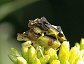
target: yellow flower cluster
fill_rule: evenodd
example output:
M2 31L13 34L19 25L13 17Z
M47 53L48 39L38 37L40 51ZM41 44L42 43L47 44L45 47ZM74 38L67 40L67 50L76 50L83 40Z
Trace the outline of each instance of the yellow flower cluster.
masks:
M80 44L78 43L77 42L73 48L72 46L70 50L70 45L68 41L64 41L61 45L59 49L55 49L51 47L50 47L46 49L42 46L39 46L35 47L31 45L31 41L24 42L22 45L22 53L19 53L16 49L12 48L11 49L11 53L10 51L9 57L14 63L15 64L84 64L84 40L82 37Z

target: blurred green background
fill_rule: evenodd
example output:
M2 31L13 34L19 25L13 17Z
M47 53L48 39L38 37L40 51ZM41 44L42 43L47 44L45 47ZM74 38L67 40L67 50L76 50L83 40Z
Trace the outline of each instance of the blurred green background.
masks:
M0 64L13 64L8 57L9 50L13 47L18 49L19 50L20 50L21 44L22 43L18 43L17 39L16 41L17 33L19 32L23 32L27 30L28 30L27 23L28 25L28 20L37 18L41 18L42 16L46 17L49 22L54 25L58 25L61 26L64 33L66 37L70 42L71 46L73 46L75 42L79 42L82 37L83 39L84 35L84 28L83 30L84 24L84 9L83 11L84 5L84 1L82 0L0 0Z

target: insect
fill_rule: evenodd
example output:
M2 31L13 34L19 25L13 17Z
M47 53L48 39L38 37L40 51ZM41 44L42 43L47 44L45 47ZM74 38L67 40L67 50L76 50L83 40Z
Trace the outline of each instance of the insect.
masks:
M60 41L61 42L65 41L66 40L67 40L60 26L55 26L50 24L45 17L40 18L42 19L38 19L38 18L32 21L31 19L28 25L28 27L35 29L33 28L38 27L42 30L41 33L42 31L45 35L49 36L54 37ZM36 33L36 32L35 31L35 33Z
M66 40L67 40L64 34L63 33L63 32L60 26L55 26L50 24L45 17L43 17L40 19L38 18L34 20L29 20L28 27L31 28L27 31L22 33L18 33L17 36L17 40L20 41L26 41L31 40L33 42L37 41L39 38L40 37L41 37L44 36L42 37L46 36L49 40L48 42L50 43L47 44L51 45L53 41L54 43L55 39L57 41L61 42L61 43Z

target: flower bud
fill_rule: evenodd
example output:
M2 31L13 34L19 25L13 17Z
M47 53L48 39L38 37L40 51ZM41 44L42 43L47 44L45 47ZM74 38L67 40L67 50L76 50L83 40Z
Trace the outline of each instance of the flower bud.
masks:
M69 46L69 42L65 41L64 41L61 46L59 52L58 56L61 64L67 64L69 59L69 48L70 50Z
M22 57L17 57L17 64L27 64L27 61Z

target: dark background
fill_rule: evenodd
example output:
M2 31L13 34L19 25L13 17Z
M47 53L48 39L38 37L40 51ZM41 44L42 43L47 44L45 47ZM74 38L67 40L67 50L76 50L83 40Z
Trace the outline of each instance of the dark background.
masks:
M14 23L15 31L16 32L15 35L16 35L17 32L22 32L27 30L27 26L28 20L37 18L41 18L42 16L46 17L49 22L54 25L59 25L61 26L64 33L67 39L72 43L77 41L81 41L79 40L84 37L84 28L83 30L84 24L84 17L83 19L84 13L84 9L83 11L84 5L83 0L41 0L39 1L34 3L21 8L21 9L15 11L9 15L4 19L2 20L6 21L5 20L12 23L13 25Z
M8 61L5 61L6 63L4 63L4 60L1 56L3 56L8 53L5 52L10 49L12 47L17 47L21 46L17 44L17 39L16 41L17 33L19 32L23 32L28 30L27 23L28 25L28 20L33 20L37 18L46 17L49 22L54 25L61 26L62 29L68 41L70 41L70 45L72 46L76 43L74 42L80 42L81 38L83 38L84 36L84 28L83 30L84 24L84 1L82 0L0 0L0 50L2 53L2 54L0 53L0 58L2 62L0 64L7 64ZM6 57L3 57L8 59L8 58L7 54ZM8 34L11 37L7 37Z

